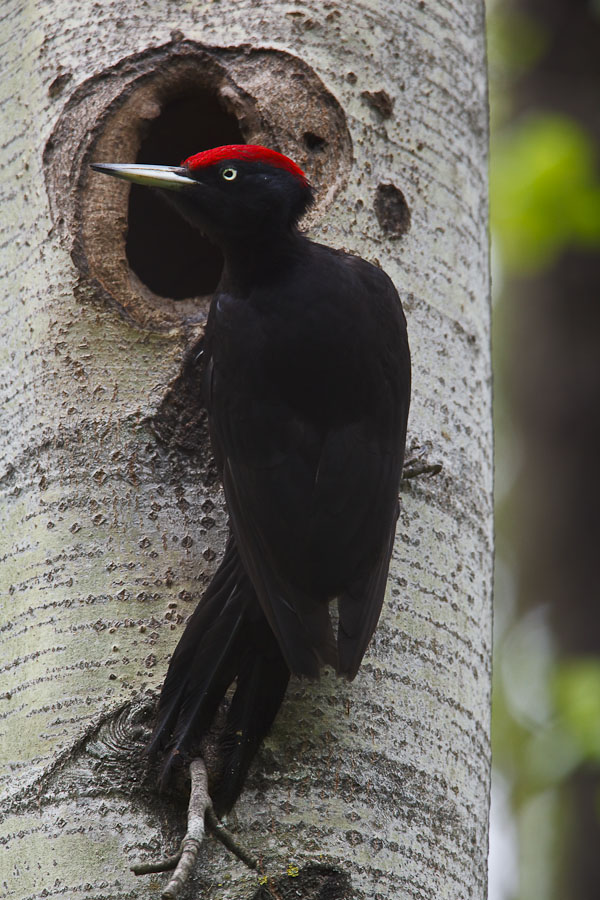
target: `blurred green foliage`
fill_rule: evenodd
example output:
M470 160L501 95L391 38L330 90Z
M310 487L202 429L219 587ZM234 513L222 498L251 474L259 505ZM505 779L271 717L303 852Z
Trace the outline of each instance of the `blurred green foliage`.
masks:
M579 762L600 763L600 660L596 658L578 658L561 662L557 668L554 680L554 693L558 718L564 731L572 740L578 752Z
M532 67L548 48L549 37L544 22L532 16L508 0L487 0L487 46L492 133L513 117L513 100L511 89L518 76Z
M499 246L502 265L515 274L531 273L552 263L564 247L570 244L589 246L600 245L600 187L594 143L576 122L566 117L538 112L503 130L492 140L491 197L492 227Z
M521 72L528 69L537 61L548 47L548 36L544 23L518 7L497 3L491 5L487 20L488 63L491 73L502 79L509 77L513 79Z

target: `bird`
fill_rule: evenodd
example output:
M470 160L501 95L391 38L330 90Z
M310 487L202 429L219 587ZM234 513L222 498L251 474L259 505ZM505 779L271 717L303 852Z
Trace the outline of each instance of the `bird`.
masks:
M194 365L202 367L197 403L207 409L211 447L223 485L230 530L223 558L174 650L162 689L150 751L163 757L163 780L168 780L174 764L192 758L227 695L231 697L218 740L221 775L210 788L214 809L220 816L229 811L242 791L248 768L280 709L291 675L316 680L325 666L351 681L356 675L380 616L395 536L411 389L411 366L406 321L399 295L391 279L376 265L350 253L311 240L298 224L316 197L306 174L293 160L272 148L240 143L200 151L176 166L138 164L92 163L94 171L157 189L189 223L222 250L223 272L212 297L200 351L194 354ZM331 603L337 603L337 632L331 622Z

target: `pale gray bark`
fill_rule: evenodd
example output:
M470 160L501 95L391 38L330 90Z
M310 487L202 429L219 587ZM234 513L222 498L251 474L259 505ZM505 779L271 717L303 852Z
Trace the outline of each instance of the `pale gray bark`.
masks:
M85 81L135 52L167 43L174 28L191 41L222 47L249 44L287 51L311 66L342 105L353 146L354 162L334 201L324 202L310 225L314 237L380 262L398 286L407 314L415 372L409 439L443 467L441 475L405 483L388 599L376 635L354 684L327 676L317 685L295 682L228 825L258 854L280 890L309 883L306 866L336 867L352 879L351 889L340 875L331 897L478 899L485 897L489 760L492 498L486 164L487 128L483 4L472 0L304 2L86 3L4 4L2 65L3 273L0 482L2 501L0 672L1 897L86 896L115 899L153 896L167 876L137 878L128 871L132 862L174 851L185 830L185 797L157 798L138 756L149 714L145 706L161 685L169 657L223 547L227 519L206 459L163 444L148 425L178 374L188 334L176 325L162 331L134 324L83 281L70 256L69 222L51 218L42 154L68 99ZM188 896L250 898L260 878L209 840ZM410 231L392 240L374 212L378 186L392 183L402 191L411 212Z

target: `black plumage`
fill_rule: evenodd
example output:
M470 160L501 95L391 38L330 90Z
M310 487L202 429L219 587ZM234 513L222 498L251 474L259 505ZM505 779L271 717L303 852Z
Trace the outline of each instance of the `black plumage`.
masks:
M219 813L228 809L239 795L248 766L281 703L291 673L315 679L325 664L351 680L356 674L380 614L394 538L410 396L410 361L405 320L394 284L380 269L357 257L310 241L295 226L313 198L303 173L284 156L244 144L198 154L180 168L97 166L110 174L165 188L177 208L221 247L226 261L222 278L213 298L203 344L204 401L208 411L212 446L223 482L232 533L222 562L175 650L161 695L152 748L167 751L167 769L176 756L185 758L208 728L231 683L236 683L220 742L224 775L212 795ZM330 601L338 600L338 631L334 636L329 614Z

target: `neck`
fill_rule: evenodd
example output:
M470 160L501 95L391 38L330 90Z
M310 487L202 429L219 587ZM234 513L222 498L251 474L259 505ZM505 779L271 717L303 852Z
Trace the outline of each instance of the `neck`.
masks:
M285 229L278 233L272 233L229 240L221 246L224 256L224 268L218 288L231 294L242 295L249 293L253 288L268 283L276 278L298 258L308 241L297 229Z

